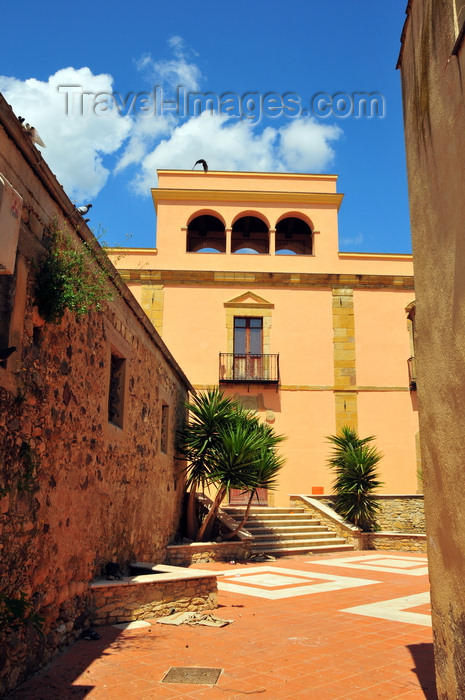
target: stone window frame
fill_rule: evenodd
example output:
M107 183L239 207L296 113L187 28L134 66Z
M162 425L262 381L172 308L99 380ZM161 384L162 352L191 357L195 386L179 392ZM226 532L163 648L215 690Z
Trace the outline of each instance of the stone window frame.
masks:
M160 451L164 454L168 454L169 437L170 421L170 406L166 401L162 400L161 402L160 421Z
M127 430L128 418L128 403L129 393L128 389L129 383L132 352L132 348L128 341L118 332L108 319L105 319L105 333L108 344L107 351L107 357L105 379L105 385L106 409L107 413L105 423L108 434L108 437L118 439L124 436ZM108 407L109 407L109 401L112 357L118 358L123 361L120 392L119 405L120 420L116 422L110 419ZM124 331L124 325L120 326Z
M28 266L24 257L18 252L16 258L14 275L3 275L11 281L11 297L8 311L2 320L5 329L2 342L8 347L16 346L16 351L5 361L4 366L0 366L0 385L12 393L16 393L17 387L17 379L16 374L21 365L21 352L25 327L24 325L26 313L27 299L27 289L29 273ZM44 322L39 319L38 325Z
M124 409L125 403L126 358L122 356L112 348L110 358L110 374L108 392L108 422L122 430L125 423Z
M270 354L272 317L272 313L274 309L274 305L263 298L250 291L224 303L226 314L227 344L227 353L233 354L234 350L234 317L249 317L262 318L262 354Z

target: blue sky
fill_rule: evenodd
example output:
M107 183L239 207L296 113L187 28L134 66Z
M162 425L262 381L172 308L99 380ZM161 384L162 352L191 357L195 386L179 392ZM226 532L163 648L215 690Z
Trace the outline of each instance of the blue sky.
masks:
M395 70L407 1L339 0L274 0L221 2L185 0L136 1L132 4L83 0L78 3L22 1L20 24L17 10L11 2L2 6L0 89L16 113L35 126L46 145L43 155L75 203L93 202L90 226L110 244L146 247L155 245L156 220L149 189L157 185L156 168L191 168L198 158L205 158L211 170L259 170L338 173L338 190L346 195L339 216L340 250L352 251L411 253L399 72ZM215 94L223 113L184 116L166 108L180 84L185 93ZM354 93L383 95L382 116L355 116L351 103ZM158 107L153 97L156 84ZM265 100L260 117L260 100Z

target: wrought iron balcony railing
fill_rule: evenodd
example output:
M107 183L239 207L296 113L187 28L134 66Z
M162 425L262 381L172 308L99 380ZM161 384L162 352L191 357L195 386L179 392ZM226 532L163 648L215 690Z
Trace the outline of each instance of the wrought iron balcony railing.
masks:
M234 382L245 382L270 383L279 384L279 354L245 354L219 353L219 379L220 383Z
M416 374L415 357L411 356L407 361L408 365L409 379L409 386L412 391L416 390L417 381Z

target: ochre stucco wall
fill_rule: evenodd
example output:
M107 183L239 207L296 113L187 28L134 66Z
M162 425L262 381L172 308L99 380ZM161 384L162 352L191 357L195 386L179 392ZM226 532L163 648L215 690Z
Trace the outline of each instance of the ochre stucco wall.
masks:
M378 447L386 454L381 466L386 492L407 493L417 491L415 436L417 431L415 399L410 395L407 363L411 350L405 307L414 299L411 256L338 254L338 211L343 197L336 192L337 176L166 171L160 171L158 189L152 191L157 210L157 250L116 251L115 263L197 389L219 384L218 354L233 351L231 326L233 315L264 317L264 353L279 354L280 387L242 383L223 385L228 394L244 396L265 420L271 421L277 432L288 436L282 447L287 462L280 475L278 491L269 497L270 504L287 506L289 493L311 493L314 487L330 492L332 476L325 464L330 450L325 438L347 423L360 430L360 434L376 434ZM269 224L272 238L276 221L286 213L302 217L314 227L313 255L186 253L186 225L199 212L217 214L228 230L240 213L255 213Z

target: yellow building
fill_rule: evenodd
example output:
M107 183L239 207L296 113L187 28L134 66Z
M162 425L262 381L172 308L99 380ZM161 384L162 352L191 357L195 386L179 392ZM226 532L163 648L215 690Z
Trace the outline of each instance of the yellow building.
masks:
M336 190L337 176L270 173L177 171L160 170L158 188L152 190L157 217L157 249L125 249L112 256L133 293L197 389L220 385L226 393L236 396L288 438L283 445L286 461L277 491L267 495L269 505L288 505L290 493L329 494L332 476L326 465L329 448L325 438L346 424L355 427L361 436L375 435L378 448L385 454L380 466L385 493L416 493L418 489L416 391L407 365L412 352L408 315L414 299L412 258L408 255L338 253L338 212L344 196Z

